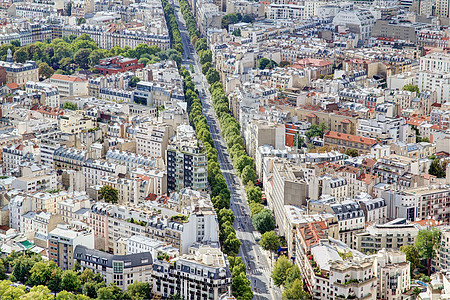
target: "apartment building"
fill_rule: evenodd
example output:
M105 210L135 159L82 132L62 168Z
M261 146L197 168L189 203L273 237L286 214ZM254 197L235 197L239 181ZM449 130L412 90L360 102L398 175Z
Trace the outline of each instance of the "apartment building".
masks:
M305 288L310 294L313 299L344 299L348 298L363 299L376 299L376 292L377 280L374 269L374 258L368 257L357 251L350 250L347 245L333 239L321 239L313 242L309 247L309 243L304 243L304 253L301 259L295 261L299 265L302 277L305 281Z
M127 168L125 165L112 163L106 161L89 158L84 162L83 169L83 174L86 180L86 186L100 185L100 179L105 176L113 176L113 175L117 176L120 174L127 174Z
M73 170L82 171L83 166L85 161L87 157L87 152L83 150L79 150L75 148L70 148L63 146L61 146L53 152L53 167L56 169L66 169Z
M258 147L265 145L270 145L277 149L284 149L285 141L285 128L283 124L279 123L269 122L265 120L253 120L248 123L244 128L243 134L244 138L244 145L247 152L251 157L255 158Z
M210 299L219 300L225 294L231 294L231 273L228 267L228 262L218 245L211 245L195 244L188 249L188 253L174 259L170 262L158 260L154 262L153 269L153 280L152 285L153 293L162 297L169 297L170 295L177 294L186 299Z
M170 40L166 24L162 14L162 18L157 19L153 17L152 27L139 28L142 30L129 30L124 26L117 26L117 24L99 25L95 25L83 24L79 26L69 25L63 26L61 29L61 35L69 37L72 33L78 37L83 34L88 34L97 44L102 49L110 49L116 45L120 46L122 48L127 46L133 49L141 43L158 46L163 52L170 48Z
M64 270L72 269L75 261L74 250L79 246L84 246L90 249L94 249L94 235L89 229L80 229L72 228L66 224L58 224L56 228L51 231L48 235L48 247L49 259L55 262L58 266Z
M368 194L364 193L356 196L356 200L359 204L364 212L365 218L365 222L371 224L382 224L386 223L387 219L387 204L384 198L373 198Z
M364 137L380 140L388 144L395 142L400 142L407 143L410 133L410 129L406 122L406 119L402 118L390 118L383 114L377 114L374 119L359 119L358 122L357 135Z
M168 126L162 123L144 122L139 125L137 129L136 138L136 153L152 157L160 157L165 158L169 137L169 130Z
M154 239L141 235L134 235L127 238L122 238L116 241L114 248L114 254L117 255L136 254L134 253L150 252L155 261L160 253L169 255L169 260L179 256L179 250L170 244L166 242Z
M391 184L395 184L401 188L409 188L413 186L411 174L420 174L420 165L418 160L403 156L394 154L391 155L379 158L374 166L373 172L374 174L380 176L382 182Z
M333 26L344 26L348 27L351 33L358 34L360 40L364 41L368 39L372 36L372 31L375 21L375 17L367 10L342 10L337 13L333 20Z
M184 94L177 82L150 81L139 81L134 91L133 96L133 101L135 103L152 107L158 107L162 105L169 106L165 104L180 101L184 101Z
M59 92L61 97L75 96L88 95L87 84L87 80L81 78L76 76L71 76L59 74L54 74L50 79L50 84L57 88Z
M377 287L377 299L396 300L404 299L406 292L410 291L411 287L410 262L406 259L406 255L402 252L382 249L375 255L376 275L374 275L378 278Z
M339 177L341 176L336 177L328 175L323 175L317 176L311 178L309 186L309 197L312 199L319 199L322 195L326 196L330 196L334 198L338 201L343 200L348 197L348 192L349 186L347 180L343 177Z
M21 216L20 232L25 234L26 237L34 242L39 247L47 248L48 244L48 233L56 228L57 224L62 222L62 216L48 212L42 211L38 212L30 211Z
M407 189L399 193L404 199L413 204L416 211L416 218L424 220L431 217L435 220L444 224L449 224L450 216L450 204L448 204L450 200L450 190L445 186L432 185L417 188Z
M375 224L368 227L363 232L356 234L355 239L354 248L364 253L375 253L383 248L399 250L402 247L414 243L420 228L414 224L406 224L403 219L402 219L389 222L385 224Z
M6 84L15 83L22 87L29 81L39 81L38 67L35 61L27 61L24 63L18 63L13 61L11 49L8 49L6 61L0 61L0 67L4 68L6 72Z
M8 172L16 170L17 171L20 164L25 161L29 161L34 160L35 162L39 162L40 153L40 149L38 145L32 142L28 141L24 141L21 143L7 146L3 147L2 152L2 166L3 172Z
M168 191L177 191L188 187L197 190L205 191L207 187L207 159L205 150L199 147L199 143L194 134L193 128L188 125L180 125L177 129L176 141L169 146L166 153L167 175ZM186 130L193 133L189 135L182 134L180 131L186 131Z
M135 206L131 209L121 206L98 202L91 207L88 224L92 226L96 239L96 243L102 245L103 249L113 251L115 243L118 238L128 238L133 235L138 234L154 239L170 243L182 253L187 253L187 248L196 242L218 241L218 226L216 214L213 208L210 200L205 201L201 200L189 205L188 216L172 209L166 209L160 212L152 208L149 208L144 205Z
M74 192L67 198L57 202L57 214L63 217L62 218L63 222L68 223L75 221L87 221L85 216L87 212L91 206L91 200L89 196L84 192Z
M340 150L344 150L350 148L356 149L359 153L363 153L363 154L371 152L371 147L377 144L377 140L370 138L362 137L354 135L341 133L332 131L328 131L324 136L324 144L331 147L334 147Z
M125 291L128 289L128 286L136 282L142 282L151 284L152 280L152 274L153 260L155 259L150 252L143 252L125 255L116 255L101 251L80 244L75 247L73 255L73 259L80 264L82 272L87 269L95 273L101 274L104 279L107 286L114 284L121 289Z
M141 203L147 195L149 195L151 191L148 188L147 184L148 182L138 177L134 179L123 178L115 176L104 176L99 178L99 185L103 186L107 185L112 187L118 191L118 203L125 205Z
M122 151L116 148L113 148L108 150L106 154L106 158L110 163L114 163L124 165L127 167L127 173L132 169L143 167L150 168L165 169L165 165L164 163L163 156L155 157L148 156L126 151Z
M302 206L306 205L306 199L308 183L305 179L305 172L301 167L291 164L286 160L273 161L273 186L272 193L268 195L268 202L269 206L274 212L276 222L279 226L280 234L283 235L287 234L286 230L287 226L287 219L285 205Z
M436 91L436 99L438 103L442 103L450 100L450 53L443 53L431 53L427 55L420 58L420 68L417 74L417 84L420 91Z
M351 247L353 247L353 243L355 239L356 234L362 232L365 227L365 218L363 210L355 200L346 200L338 202L331 197L315 200L310 200L308 203L308 213L319 213L326 212L335 215L337 218L339 233L339 240L345 243Z
M307 131L310 129L311 125L307 122L303 122L299 121L300 122L291 122L285 123L285 145L291 147L295 145L299 146L297 141L294 142L295 138L301 137L305 136Z
M40 103L46 106L53 108L60 108L60 97L59 90L53 86L53 85L41 82L28 81L25 86L27 93L38 93L41 97Z
M24 191L25 192L33 192L45 190L53 190L57 188L57 175L55 171L51 173L38 175L22 176L14 179L11 186L12 188Z

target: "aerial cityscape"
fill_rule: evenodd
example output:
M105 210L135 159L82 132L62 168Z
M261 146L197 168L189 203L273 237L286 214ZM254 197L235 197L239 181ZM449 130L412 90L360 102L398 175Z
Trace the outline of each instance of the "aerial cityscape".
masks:
M0 0L0 299L115 300L169 299L174 300L304 300L311 299L450 300L450 0L276 0L266 1L238 0Z

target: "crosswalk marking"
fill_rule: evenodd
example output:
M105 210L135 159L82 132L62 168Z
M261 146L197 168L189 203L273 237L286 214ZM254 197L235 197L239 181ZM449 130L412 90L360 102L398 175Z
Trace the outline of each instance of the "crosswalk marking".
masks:
M261 268L253 269L247 272L248 274L255 275L259 275L263 273L267 273L270 272L270 268L268 267L265 267Z

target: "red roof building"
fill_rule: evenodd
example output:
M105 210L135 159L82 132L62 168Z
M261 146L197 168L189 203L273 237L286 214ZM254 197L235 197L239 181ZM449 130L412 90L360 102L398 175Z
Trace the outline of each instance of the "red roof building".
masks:
M116 57L111 57L99 60L99 64L95 66L98 71L104 75L115 74L134 70L143 68L145 66L137 61L139 60L135 58L127 58L120 56L114 56Z
M324 136L324 145L327 145L331 147L335 147L339 149L344 150L351 148L355 149L362 153L369 153L372 146L378 143L376 139L369 138L348 134L341 133L332 131L328 131Z

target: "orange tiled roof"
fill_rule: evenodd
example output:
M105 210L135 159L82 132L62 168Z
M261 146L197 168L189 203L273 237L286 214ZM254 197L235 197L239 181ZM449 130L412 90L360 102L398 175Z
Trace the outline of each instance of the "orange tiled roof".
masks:
M362 137L348 134L340 133L332 131L329 131L329 132L325 134L325 137L354 142L360 143L368 145L373 145L377 144L377 140L370 138Z
M59 74L54 74L51 78L51 79L67 81L78 82L88 81L86 80L75 76L71 76Z
M8 83L7 86L11 89L19 89L20 87L17 83L13 82L14 83Z

